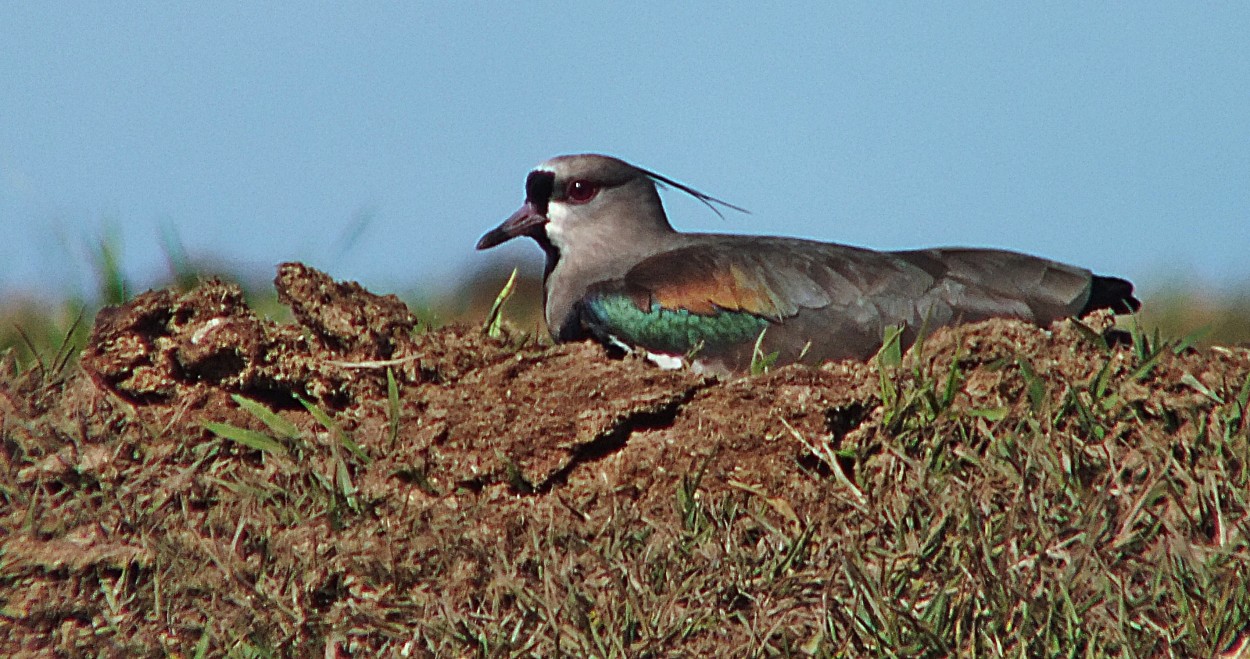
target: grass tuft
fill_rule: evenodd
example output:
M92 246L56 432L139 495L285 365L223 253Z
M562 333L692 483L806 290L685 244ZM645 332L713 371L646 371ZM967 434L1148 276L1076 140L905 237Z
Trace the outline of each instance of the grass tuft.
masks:
M483 327L483 331L491 338L498 338L502 334L503 308L508 299L512 296L517 281L518 271L515 267L509 277L495 298Z
M757 376L766 373L771 369L778 359L780 353L775 351L767 354L763 352L763 343L767 330L766 326L758 335L753 347L752 353L752 357L749 369L750 375Z

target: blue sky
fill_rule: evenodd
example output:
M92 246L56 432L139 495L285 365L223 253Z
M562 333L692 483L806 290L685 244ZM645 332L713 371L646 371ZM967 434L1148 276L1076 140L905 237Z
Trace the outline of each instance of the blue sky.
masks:
M552 154L588 151L616 154L753 211L721 220L698 204L669 193L670 216L681 229L795 235L886 249L958 244L1002 247L1035 253L1136 279L1149 293L1176 279L1225 289L1250 282L1250 4L1126 3L921 3L791 4L737 9L703 3L255 3L38 3L6 3L0 37L0 295L90 293L92 278L84 248L113 226L121 237L126 272L142 287L159 281L165 269L160 235L172 231L191 254L267 275L278 261L301 260L379 291L443 288L455 276L492 259L538 263L541 255L531 243L475 254L474 241L519 205L525 171Z

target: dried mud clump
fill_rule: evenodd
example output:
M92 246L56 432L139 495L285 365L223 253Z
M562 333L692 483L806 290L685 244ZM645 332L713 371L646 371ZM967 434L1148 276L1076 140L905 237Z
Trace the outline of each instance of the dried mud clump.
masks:
M81 362L84 370L106 388L134 402L167 403L208 387L289 403L293 393L339 408L349 406L361 399L386 394L385 370L376 367L379 361L393 360L392 369L412 381L457 377L477 360L499 352L501 346L485 344L459 332L452 339L467 349L461 354L451 354L440 345L448 336L413 336L418 322L398 297L373 295L354 283L339 283L301 264L282 264L275 282L280 300L291 308L299 325L280 325L259 319L247 305L237 285L212 280L183 295L167 291L147 292L124 306L101 310Z
M283 264L274 285L297 322L283 325L255 315L236 286L212 280L185 294L157 290L100 313L76 371L35 382L31 372L0 376L0 566L0 654L255 654L339 656L836 654L1103 653L1210 655L1236 643L1250 616L1247 409L1250 356L1243 348L1199 350L1155 341L1113 342L1108 316L1041 329L1012 321L993 321L936 333L901 360L781 368L760 376L718 380L609 356L592 343L545 347L520 334L489 338L472 328L423 329L395 296L379 296L298 264Z

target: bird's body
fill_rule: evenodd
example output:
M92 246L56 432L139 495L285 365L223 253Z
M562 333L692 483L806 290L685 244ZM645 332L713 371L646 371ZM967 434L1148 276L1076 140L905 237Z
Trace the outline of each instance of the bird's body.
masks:
M693 358L698 366L715 371L744 371L756 355L776 354L776 364L867 358L878 350L887 327L900 327L907 346L924 330L994 317L1013 317L1041 325L1101 308L1130 312L1139 306L1127 281L1094 275L1085 269L1010 251L958 248L887 252L793 238L683 233L671 228L656 190L657 183L672 185L706 202L723 203L675 182L608 156L578 155L557 157L536 167L527 178L525 203L518 212L479 241L480 250L520 235L532 236L547 253L544 311L551 334L560 342L588 338L658 354Z

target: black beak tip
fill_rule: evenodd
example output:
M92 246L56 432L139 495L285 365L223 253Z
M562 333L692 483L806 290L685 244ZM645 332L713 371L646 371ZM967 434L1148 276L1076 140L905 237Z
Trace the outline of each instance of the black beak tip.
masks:
M543 213L536 212L533 204L527 201L522 207L496 227L485 234L480 238L476 246L476 250L485 250L496 246L520 236L535 236L547 219Z
M506 241L510 238L505 232L497 228L483 235L476 244L476 250L485 250L496 246Z

